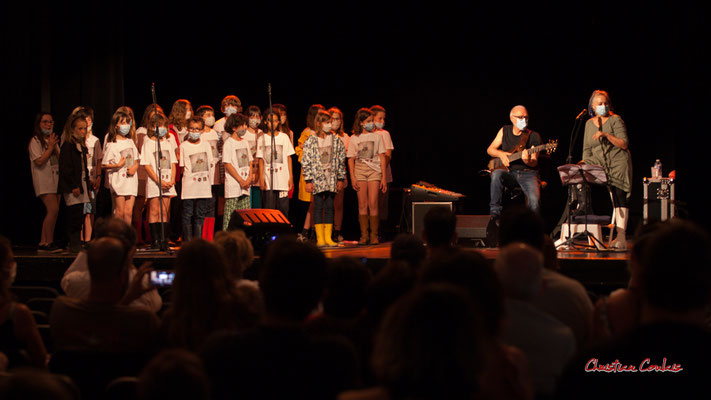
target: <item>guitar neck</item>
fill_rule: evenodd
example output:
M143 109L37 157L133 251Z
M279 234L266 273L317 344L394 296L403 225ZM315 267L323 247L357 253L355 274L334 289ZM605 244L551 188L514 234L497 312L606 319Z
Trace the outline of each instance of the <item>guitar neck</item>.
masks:
M542 144L542 145L531 147L533 148L527 149L529 153L530 154L531 154L539 152L549 146L548 144ZM521 159L523 151L521 151L512 154L508 156L510 162L511 161L515 161Z

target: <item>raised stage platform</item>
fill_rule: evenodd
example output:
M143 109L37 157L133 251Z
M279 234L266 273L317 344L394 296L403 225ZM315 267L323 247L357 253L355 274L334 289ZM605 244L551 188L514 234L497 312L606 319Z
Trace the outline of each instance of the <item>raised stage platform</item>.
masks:
M591 292L597 294L608 293L613 289L626 286L629 276L627 268L628 252L608 252L574 251L558 251L558 257L561 273L579 281ZM39 284L59 287L59 282L64 272L71 264L76 255L63 253L55 254L39 254L33 250L15 249L15 258L18 265L16 284ZM384 266L390 257L391 242L381 244L361 246L351 244L341 247L322 250L328 258L344 256L360 258L375 272ZM137 251L134 262L137 266L149 260L155 269L172 269L177 249L167 252ZM493 263L499 253L499 248L462 248L468 251L479 251ZM245 278L256 279L261 264L257 256L253 265L245 273Z

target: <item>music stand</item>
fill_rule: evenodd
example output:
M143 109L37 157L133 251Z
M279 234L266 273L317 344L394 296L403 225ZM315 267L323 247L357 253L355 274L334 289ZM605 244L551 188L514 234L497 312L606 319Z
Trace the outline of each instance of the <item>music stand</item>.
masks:
M563 185L587 184L590 183L594 184L607 185L607 177L602 166L587 164L568 164L557 167ZM599 251L601 247L607 249L606 245L592 234L588 229L588 215L586 212L584 216L585 231L571 235L571 224L572 216L570 212L568 214L568 233L569 237L562 243L556 247L568 246L576 248L580 245L575 245L575 240L585 238L588 243L593 243L593 245L585 245L580 247L593 248ZM568 209L572 208L572 194L569 189L568 204Z

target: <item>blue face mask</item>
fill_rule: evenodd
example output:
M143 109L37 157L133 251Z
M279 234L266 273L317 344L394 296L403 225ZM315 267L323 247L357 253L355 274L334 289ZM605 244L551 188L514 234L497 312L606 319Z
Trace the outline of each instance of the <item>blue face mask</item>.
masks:
M373 122L369 122L364 124L364 129L368 132L372 132L374 130L375 126Z
M188 135L189 140L194 141L195 141L199 140L200 136L200 132L189 132Z
M127 136L130 133L131 125L127 124L121 124L123 125L119 125L119 131L123 136Z
M161 138L165 137L168 132L167 128L163 127L159 127L158 130L158 136Z

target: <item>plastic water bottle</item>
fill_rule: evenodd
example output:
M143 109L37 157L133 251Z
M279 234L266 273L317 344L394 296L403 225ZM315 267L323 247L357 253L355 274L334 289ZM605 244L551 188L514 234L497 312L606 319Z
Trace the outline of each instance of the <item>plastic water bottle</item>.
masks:
M661 159L656 159L653 169L654 171L653 176L654 174L653 178L658 179L662 177L662 164L660 160Z

